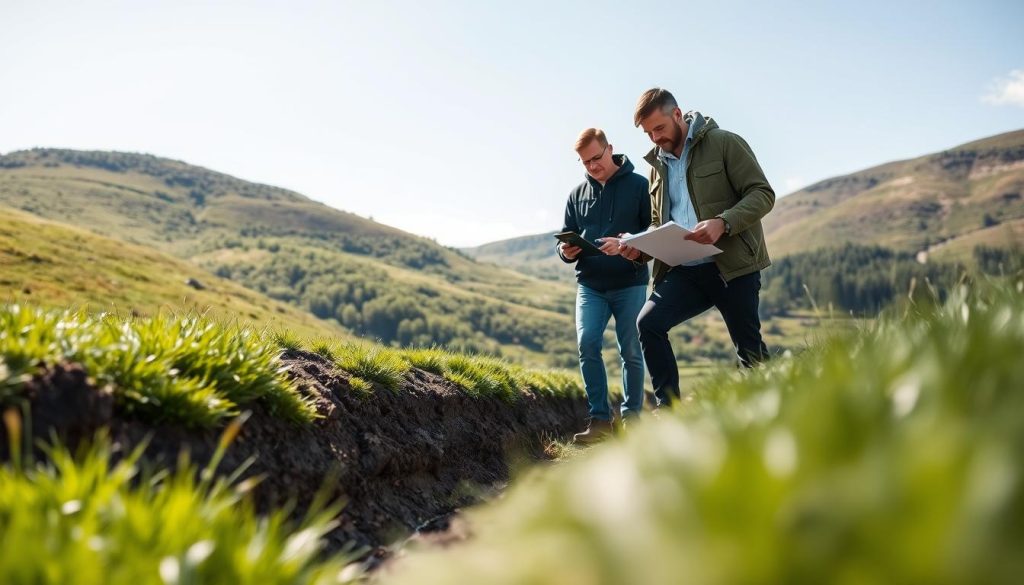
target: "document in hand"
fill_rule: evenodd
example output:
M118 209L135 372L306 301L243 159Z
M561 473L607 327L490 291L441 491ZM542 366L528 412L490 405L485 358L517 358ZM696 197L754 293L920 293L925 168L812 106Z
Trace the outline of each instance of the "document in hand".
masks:
M671 266L677 266L683 263L705 258L722 252L718 247L708 244L701 244L684 238L691 232L674 222L670 221L656 228L648 230L642 233L625 237L620 240L623 244L636 248L649 255Z

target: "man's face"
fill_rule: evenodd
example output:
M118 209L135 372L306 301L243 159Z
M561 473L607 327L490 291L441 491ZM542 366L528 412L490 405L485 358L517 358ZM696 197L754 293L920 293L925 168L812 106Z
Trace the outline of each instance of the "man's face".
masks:
M677 153L681 148L684 137L682 130L682 117L680 108L674 108L671 115L665 114L661 109L656 110L641 120L640 125L652 142L666 151Z
M597 140L593 140L585 146L577 151L578 154L589 175L599 182L606 182L616 170L612 160L612 145L602 146Z

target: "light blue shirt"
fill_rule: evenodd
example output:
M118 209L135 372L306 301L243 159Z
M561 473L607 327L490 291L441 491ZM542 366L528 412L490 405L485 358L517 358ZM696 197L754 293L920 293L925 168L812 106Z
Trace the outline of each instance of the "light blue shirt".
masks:
M680 158L676 158L673 154L659 147L658 156L666 169L666 181L669 198L669 216L671 220L688 230L692 230L699 221L690 197L686 177L689 151L693 140L695 125L691 121ZM713 257L709 256L704 258L681 264L685 266L695 266L713 261Z

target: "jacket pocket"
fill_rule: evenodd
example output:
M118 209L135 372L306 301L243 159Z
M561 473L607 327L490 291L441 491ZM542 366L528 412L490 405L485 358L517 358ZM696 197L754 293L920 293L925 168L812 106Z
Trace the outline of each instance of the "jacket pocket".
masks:
M707 203L718 202L726 202L728 207L735 201L736 197L729 181L722 161L718 160L695 166L692 172L692 187L697 199Z
M749 230L746 230L737 234L740 239L751 256L752 257L756 258L757 254L757 244Z
M693 172L695 177L699 178L708 177L715 174L720 173L724 170L724 164L720 161L715 161L703 164L694 168Z

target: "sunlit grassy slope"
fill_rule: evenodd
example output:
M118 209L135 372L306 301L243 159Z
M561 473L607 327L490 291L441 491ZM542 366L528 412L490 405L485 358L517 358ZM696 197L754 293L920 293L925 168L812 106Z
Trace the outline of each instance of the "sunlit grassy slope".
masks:
M998 247L1009 248L1019 255L1024 247L1024 218L1005 221L958 236L929 247L928 251L931 257L938 260L948 260L964 262L969 262L974 249L979 246Z
M475 537L465 545L412 558L387 583L572 583L576 584L691 583L1018 583L1024 567L1024 391L1024 285L1018 283L960 291L941 308L912 307L907 315L892 315L857 332L835 336L795 359L781 359L754 372L710 378L691 402L549 473L527 476L503 500L471 517Z
M573 266L565 263L554 252L557 241L552 237L553 231L545 233L518 237L489 243L471 248L464 248L463 252L479 261L512 268L523 273L554 281L575 282Z
M434 335L437 342L480 351L499 352L545 364L550 356L572 353L571 288L558 287L491 264L482 264L434 242L316 202L291 191L249 182L181 162L140 154L39 149L0 155L0 203L43 217L157 249L200 264L255 290L280 293L277 298L328 320L341 321L342 311L357 312L343 326L364 336L405 345L422 331L444 330L444 335ZM370 269L365 288L341 292L329 282L303 280L301 274L313 271L343 272L354 262ZM467 298L488 318L515 319L519 335L507 335L506 326L472 321L477 313L464 308ZM460 291L460 306L454 311L441 311L430 301L454 289ZM287 250L291 265L287 271L266 265L281 248ZM392 306L399 296L419 309L409 311ZM556 340L549 330L556 323L569 334ZM387 286L369 290L376 283L372 274L379 270ZM398 335L401 323L413 335Z
M319 319L290 305L270 299L226 279L218 278L196 266L150 248L100 236L85 230L42 219L20 211L0 206L0 299L4 302L21 301L51 307L81 306L92 310L128 314L153 315L161 311L199 311L221 319L234 319L261 328L286 329L302 336L347 336L341 327ZM203 290L198 290L185 283L193 278L203 285Z
M942 152L903 161L889 163L847 175L826 179L778 200L775 209L764 220L769 248L778 256L822 246L840 246L848 242L877 244L903 251L915 252L950 241L965 239L961 245L981 243L1003 247L1019 244L1019 229L991 229L1000 224L1013 224L1024 218L1024 129L954 147Z

